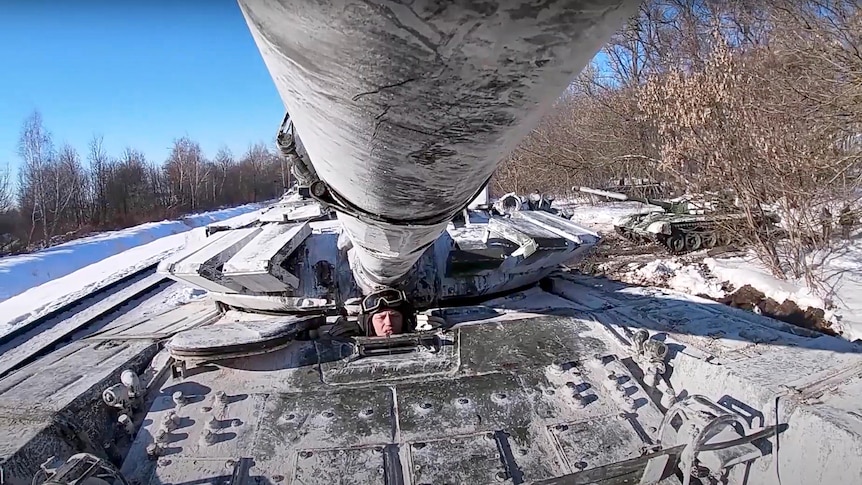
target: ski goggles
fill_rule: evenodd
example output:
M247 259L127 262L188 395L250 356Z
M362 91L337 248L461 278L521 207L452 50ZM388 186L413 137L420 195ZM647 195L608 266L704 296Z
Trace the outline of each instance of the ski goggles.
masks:
M394 307L406 302L406 296L403 291L388 288L373 292L367 296L362 300L361 309L363 313L371 313L383 307Z

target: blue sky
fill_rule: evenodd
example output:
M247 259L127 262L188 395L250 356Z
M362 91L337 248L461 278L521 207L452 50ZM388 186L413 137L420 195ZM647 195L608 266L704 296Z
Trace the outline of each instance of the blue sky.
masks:
M256 48L235 0L132 1L84 0L6 0L0 3L0 165L10 164L14 169L20 162L16 149L23 121L33 110L38 109L57 146L68 141L83 157L93 133L104 135L104 145L110 154L118 156L126 145L143 151L151 161L164 161L174 138L186 135L199 142L207 156L212 156L223 144L239 155L254 141L271 143L283 115L283 104Z

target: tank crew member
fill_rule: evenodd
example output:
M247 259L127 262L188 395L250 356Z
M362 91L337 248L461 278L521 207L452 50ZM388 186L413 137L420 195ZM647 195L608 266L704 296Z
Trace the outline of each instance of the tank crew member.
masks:
M824 242L828 242L832 238L833 218L832 214L827 207L823 207L820 214L820 220L822 231L822 238Z
M846 239L850 239L851 232L856 224L858 216L852 211L849 206L845 205L841 210L839 217L839 225L841 226L842 238Z
M415 330L415 313L403 291L390 288L381 288L371 293L361 301L360 312L357 322L350 322L345 319L340 320L328 333L334 337L353 337L357 336L380 337L395 335Z
M413 330L414 312L403 291L390 288L382 288L371 293L362 300L360 318L360 323L367 336L388 336Z

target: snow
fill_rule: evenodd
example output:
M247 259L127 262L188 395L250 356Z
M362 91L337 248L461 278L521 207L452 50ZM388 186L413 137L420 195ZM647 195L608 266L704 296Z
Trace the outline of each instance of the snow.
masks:
M826 310L826 318L833 323L833 327L849 340L862 339L862 239L857 238L836 249L830 256L823 261L818 270L825 283L827 293L824 295L808 287L803 280L788 281L776 278L758 261L751 256L727 258L706 258L704 262L715 276L738 287L748 284L778 302L788 299L794 301L803 309L809 306Z
M634 271L631 283L647 286L661 285L674 290L695 295L706 295L712 298L720 298L726 295L721 283L705 273L701 267L676 260L670 260L658 259L638 268Z
M782 280L772 276L765 266L752 255L737 257L716 259L712 258L705 258L704 262L710 269L715 276L729 282L738 288L747 284L762 292L768 297L780 302L789 299L796 302L802 309L810 306L824 309L826 305L823 299L817 296L801 282Z
M749 285L780 303L789 299L803 309L810 307L823 309L827 320L832 323L832 327L848 340L862 339L862 234L856 233L852 240L839 247L826 257L820 256L818 272L825 282L826 291L809 288L803 279L793 280L782 280L773 276L768 269L751 254L707 258L704 251L679 258L657 252L648 254L613 273L613 277L627 283L646 286L661 286L684 293L719 298L727 295L728 291ZM652 206L634 202L618 202L591 204L582 199L555 202L555 206L574 212L571 220L606 236L613 233L613 223L616 218L638 211L651 210Z
M14 328L20 326L110 283L159 261L189 244L205 239L205 225L215 222L236 227L252 222L258 217L260 205L252 204L188 217L185 222L171 221L147 224L120 231L115 231L72 242L30 255L10 257L13 262L0 261L0 279L3 283L3 292L15 295L0 302L0 335L6 334ZM64 273L45 268L55 264L66 269ZM55 279L43 281L48 271ZM18 288L17 294L6 286Z
M229 260L225 263L224 272L266 271L270 260L301 231L304 226L272 225L263 228L256 238L254 244L249 244L242 248Z
M653 255L654 260L644 264L631 263L628 270L614 275L615 278L627 283L648 286L661 286L685 293L720 298L728 294L727 288L736 289L749 285L779 303L788 300L795 302L802 310L811 307L824 310L826 320L831 321L833 329L841 333L843 337L851 341L862 339L862 239L852 243L838 256L826 262L822 268L830 294L821 297L802 280L782 280L775 277L752 255L728 257L705 258L700 262L684 258Z
M207 294L204 290L178 284L174 284L159 293L158 297L148 299L129 311L118 317L116 321L111 323L111 327L117 328L127 323L158 315L185 304L203 299Z
M187 216L180 220L168 220L144 224L121 230L106 232L72 241L33 253L0 258L0 302L47 282L66 276L86 266L109 257L166 237L186 232L192 229L241 215L260 208L260 204L249 204L242 206Z

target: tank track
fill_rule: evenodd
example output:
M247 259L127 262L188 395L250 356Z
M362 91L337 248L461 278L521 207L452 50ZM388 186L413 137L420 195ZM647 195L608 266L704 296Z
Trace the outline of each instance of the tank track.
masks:
M713 222L700 222L680 223L672 224L672 232L670 236L662 234L647 236L636 233L630 229L616 226L615 231L622 237L628 240L644 244L656 243L671 255L680 255L703 249L709 249L727 244L731 241L724 240L716 233L717 225Z
M654 240L670 254L677 255L689 253L702 249L709 249L729 243L729 241L721 241L717 232L718 226L715 222L704 221L696 222L671 224L671 236L657 235Z

